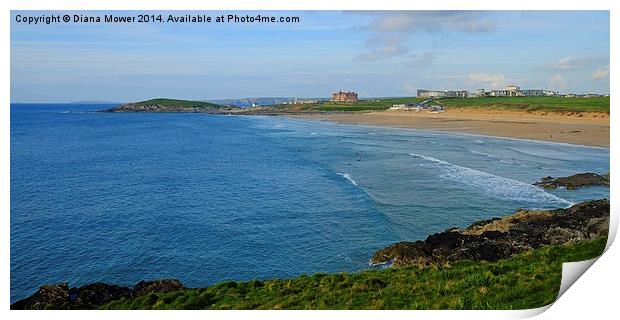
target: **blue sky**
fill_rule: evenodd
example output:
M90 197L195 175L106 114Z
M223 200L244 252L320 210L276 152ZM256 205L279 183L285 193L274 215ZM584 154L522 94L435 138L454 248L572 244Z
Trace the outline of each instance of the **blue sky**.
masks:
M61 14L100 16L110 13L122 15L128 12L58 12L13 11L11 26L11 102L55 102L94 100L126 102L158 97L202 99L257 97L326 97L334 90L355 90L363 97L414 96L416 89L497 89L512 83L527 88L536 88L579 93L609 93L610 24L608 11L438 11L343 12L339 11L315 11L235 12L240 15L300 16L300 23L250 24L179 24L167 23L145 24L92 24L70 23L28 25L16 22L16 15L35 16ZM235 13L231 11L199 11L210 16ZM149 13L182 15L186 12L148 12ZM133 15L146 12L129 12Z

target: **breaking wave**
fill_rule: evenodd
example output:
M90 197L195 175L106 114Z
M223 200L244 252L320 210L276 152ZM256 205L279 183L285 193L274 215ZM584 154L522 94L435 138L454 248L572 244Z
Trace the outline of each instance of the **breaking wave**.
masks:
M352 178L351 178L350 174L346 173L344 173L338 172L337 174L343 177L349 181L349 182L355 186L359 187L356 181Z
M539 203L556 203L560 205L569 206L573 205L574 203L561 198L547 192L535 186L512 179L502 177L478 170L460 166L446 161L427 156L411 153L411 156L432 162L441 170L441 177L449 180L475 188L485 194L499 198L504 198L514 200Z

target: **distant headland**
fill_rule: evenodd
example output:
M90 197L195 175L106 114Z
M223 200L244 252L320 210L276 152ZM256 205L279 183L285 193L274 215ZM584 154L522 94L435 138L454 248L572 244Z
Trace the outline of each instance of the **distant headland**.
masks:
M100 111L116 113L199 113L221 115L245 115L286 116L314 120L324 120L342 123L448 131L514 138L550 141L593 146L609 146L610 128L610 96L509 96L478 96L470 95L466 97L397 97L359 98L355 92L335 92L331 99L325 98L300 99L296 98L246 98L241 101L226 100L214 101L197 101L177 99L159 98L137 102L121 104L115 107ZM238 106L231 103L244 104Z
M175 99L157 98L138 102L122 104L116 107L101 111L110 112L180 112L184 113L205 112L211 112L228 108L234 108L208 102Z

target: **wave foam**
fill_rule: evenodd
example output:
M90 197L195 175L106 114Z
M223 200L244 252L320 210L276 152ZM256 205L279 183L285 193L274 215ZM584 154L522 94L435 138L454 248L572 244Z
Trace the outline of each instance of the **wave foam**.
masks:
M355 186L358 186L357 182L353 179L351 178L350 174L346 173L342 173L338 172L337 174L343 177L349 181L349 182Z
M495 197L528 202L546 203L550 202L570 206L575 204L571 202L546 192L538 187L512 179L502 177L485 172L461 166L442 160L427 156L412 153L409 155L435 163L442 172L441 177L453 181L471 186L484 193Z

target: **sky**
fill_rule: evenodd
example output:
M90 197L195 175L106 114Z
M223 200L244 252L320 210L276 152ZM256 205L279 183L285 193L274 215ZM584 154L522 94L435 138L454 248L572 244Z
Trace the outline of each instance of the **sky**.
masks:
M498 89L514 84L524 89L545 89L569 93L609 93L610 26L609 11L242 11L144 12L101 11L89 12L67 11L12 11L11 17L11 102L43 102L98 101L128 102L160 97L198 100L255 97L326 97L338 90L357 91L360 97L414 96L417 89L457 90ZM59 15L103 16L107 14L136 16L145 13L177 16L203 14L213 17L231 14L256 16L299 17L299 23L73 23L29 24L17 21L17 15L34 17Z

